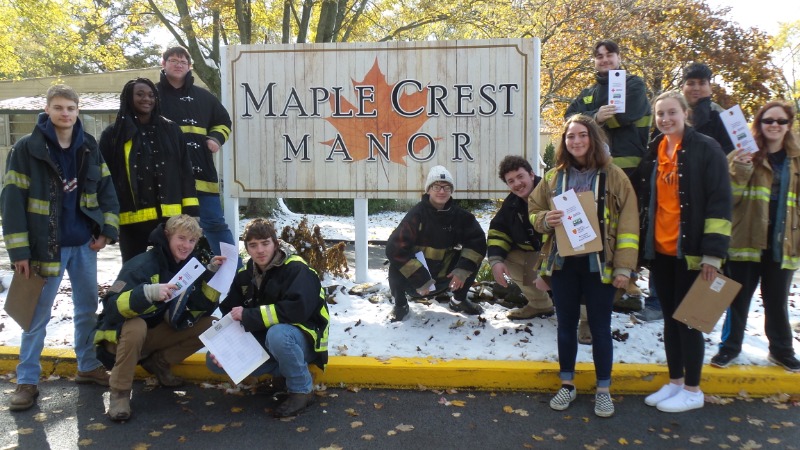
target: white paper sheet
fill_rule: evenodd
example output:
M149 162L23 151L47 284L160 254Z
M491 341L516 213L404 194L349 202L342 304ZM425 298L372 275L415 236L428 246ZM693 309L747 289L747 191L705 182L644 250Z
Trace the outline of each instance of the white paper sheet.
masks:
M179 288L173 292L169 300L171 300L177 297L182 293L198 279L202 275L205 270L205 268L194 256L189 262L185 264L181 271L174 276L169 282L169 284L174 284Z
M573 248L579 248L584 244L593 241L597 236L591 225L589 220L574 190L572 189L552 198L556 209L564 212L562 219L562 223Z
M221 293L220 298L224 298L229 290L233 280L237 272L238 258L238 247L224 242L220 242L221 253L226 259L208 283L208 286Z
M234 320L229 313L215 323L199 337L208 350L222 366L225 371L231 378L234 383L238 384L256 369L269 359L269 355L251 333L245 331L240 322Z
M616 108L616 113L624 113L626 108L626 70L609 70L608 96L609 100L609 105L614 105Z
M429 271L428 265L423 252L421 251L420 251L415 254L415 258L418 259L424 268Z
M719 115L722 121L736 150L743 150L748 153L754 153L758 151L758 147L752 135L747 122L739 105L735 105L729 109L724 111Z

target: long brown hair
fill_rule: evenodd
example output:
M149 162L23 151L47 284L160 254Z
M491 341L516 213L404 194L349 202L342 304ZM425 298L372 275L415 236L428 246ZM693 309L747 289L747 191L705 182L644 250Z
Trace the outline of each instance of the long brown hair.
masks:
M569 166L580 167L576 159L569 153L566 147L566 136L569 126L573 123L577 123L586 127L589 133L590 145L586 155L587 165L588 169L602 168L606 167L611 161L606 135L597 123L589 116L581 114L576 114L566 120L563 129L556 153L555 167L559 170L566 170Z
M800 148L800 146L795 138L792 128L794 123L795 113L794 107L790 103L780 100L774 100L767 103L758 110L751 126L752 133L759 150L753 157L753 164L760 164L766 157L768 152L766 139L761 130L761 120L766 112L771 109L777 107L781 108L787 114L789 121L788 130L783 139L783 149L788 152L797 152Z

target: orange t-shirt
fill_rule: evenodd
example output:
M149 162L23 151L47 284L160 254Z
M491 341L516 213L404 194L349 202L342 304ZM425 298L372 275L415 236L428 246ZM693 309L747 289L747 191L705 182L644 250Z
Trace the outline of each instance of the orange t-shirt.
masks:
M656 173L656 186L657 192L654 233L656 251L666 255L677 256L677 244L679 235L680 219L680 208L679 187L677 165L677 154L681 147L681 141L677 142L671 156L668 156L667 151L668 142L665 136L658 146L658 165Z

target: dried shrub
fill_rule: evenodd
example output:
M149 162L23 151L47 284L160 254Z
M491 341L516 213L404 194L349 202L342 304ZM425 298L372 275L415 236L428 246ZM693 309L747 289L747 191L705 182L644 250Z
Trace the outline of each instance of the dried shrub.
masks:
M295 229L286 225L281 232L280 239L294 246L298 253L317 273L321 280L326 273L336 277L344 277L349 268L344 252L345 244L340 242L328 248L318 225L310 229L307 217L304 217Z

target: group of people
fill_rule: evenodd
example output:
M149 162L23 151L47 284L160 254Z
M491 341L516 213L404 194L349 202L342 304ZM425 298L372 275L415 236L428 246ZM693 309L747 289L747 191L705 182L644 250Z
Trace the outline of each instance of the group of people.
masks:
M134 374L137 364L155 376L162 386L174 387L184 383L170 368L204 346L198 337L213 324L212 313L218 308L255 334L271 357L257 372L270 374L284 395L274 414L280 418L295 415L313 402L309 362L323 367L327 361L328 312L318 275L288 245L282 245L270 223L260 218L251 222L244 233L245 248L252 259L236 276L225 299L207 282L224 263L242 265L220 255L220 242L237 245L223 217L214 155L230 135L231 117L216 97L193 83L190 53L183 47L171 47L163 53L161 79L157 84L146 78L133 79L123 87L116 121L103 132L99 143L83 130L79 115L79 97L72 88L59 84L48 89L45 109L32 133L15 143L9 155L1 199L4 240L17 277L43 276L45 280L30 326L22 333L16 388L9 401L9 410L20 411L33 407L39 394L40 358L55 296L65 271L70 275L74 308L75 348L78 366L75 382L111 386L107 416L118 422L131 418L131 397ZM97 251L119 240L123 268L102 299L103 309L98 318ZM187 288L170 281L193 259L205 265L205 271ZM212 354L207 358L218 367Z
M613 352L610 324L615 298L636 288L637 270L643 265L650 269L650 293L640 320L663 320L669 382L644 401L664 412L680 412L703 407L700 379L704 358L704 335L671 317L696 278L712 281L722 270L744 286L727 312L719 353L711 358L711 366L726 367L741 351L750 300L760 280L772 363L800 372L793 350L787 303L792 274L800 264L796 206L800 188L800 148L792 132L795 110L785 102L770 102L759 110L752 127L759 151L751 155L734 149L720 119L721 108L711 101L711 71L697 62L685 68L681 91L664 92L650 105L642 79L627 73L624 113L608 102L608 71L621 68L620 49L614 41L602 40L593 47L597 82L578 96L567 109L553 168L540 178L525 158L509 155L501 161L498 174L510 191L491 223L487 238L475 217L453 199L455 179L445 166L433 166L427 176L421 201L409 211L387 241L388 279L394 303L389 319L398 323L410 314L409 297L442 297L453 311L477 316L484 310L467 295L487 254L493 277L500 286L518 285L528 304L507 314L512 320L556 315L560 386L549 406L565 411L576 398L575 363L579 341L591 343L596 375L595 415L608 418L615 413L610 392ZM264 219L251 220L242 235L249 262L229 261L220 255L220 242L235 243L223 218L213 157L230 134L229 114L214 96L193 84L189 51L175 46L163 53L161 81L138 78L124 85L116 121L103 132L99 144L80 125L77 93L62 84L47 91L47 105L32 133L16 142L10 154L1 199L5 243L17 275L46 277L30 326L22 335L16 388L8 409L25 411L36 403L46 325L64 270L69 274L73 288L77 382L110 386L109 417L117 422L130 419L134 369L140 365L166 387L183 383L170 368L203 346L198 336L211 326L216 308L252 332L272 357L253 374L272 374L274 390L287 392L274 414L279 417L293 416L314 402L309 364L326 365L329 316L319 277ZM595 201L602 251L577 255L560 248L553 234L565 219L552 198L570 190L590 195ZM96 251L118 240L124 266L102 299L103 313L97 318ZM224 263L241 266L225 298L207 283ZM195 257L206 269L185 292L169 281ZM206 360L211 371L223 371L211 353Z
M722 272L744 285L726 314L719 352L711 358L711 366L724 368L740 354L752 294L761 281L770 361L790 371L800 373L800 362L794 357L787 305L792 276L800 264L800 234L794 232L800 183L797 179L798 145L791 130L795 112L788 103L774 100L760 108L751 127L760 151L751 154L735 149L719 115L724 110L711 101L711 72L705 64L693 63L685 68L680 90L661 93L650 106L642 78L626 73L625 112L618 112L608 99L609 71L622 68L619 46L611 40L600 40L593 48L597 82L580 93L567 109L553 168L540 179L525 159L510 155L500 162L499 176L511 190L490 225L486 242L475 217L453 202L454 183L451 174L441 165L430 169L421 201L408 213L387 241L390 288L395 302L390 321L401 321L409 312L407 297L448 297L451 310L480 315L482 308L467 297L467 289L474 279L488 245L488 258L495 281L504 286L514 282L520 287L530 304L509 313L511 319L552 315L555 307L561 387L550 402L551 409L565 410L577 396L573 381L581 326L587 325L596 373L595 415L607 418L615 413L610 391L613 354L610 321L616 297L630 290L640 266L649 268L650 294L637 318L643 321L663 320L669 382L644 401L663 412L683 412L704 406L700 382L705 350L703 334L672 317L697 277L712 281ZM564 212L555 208L552 198L569 190L592 193L596 205L602 251L576 255L558 248L553 231L562 225Z

